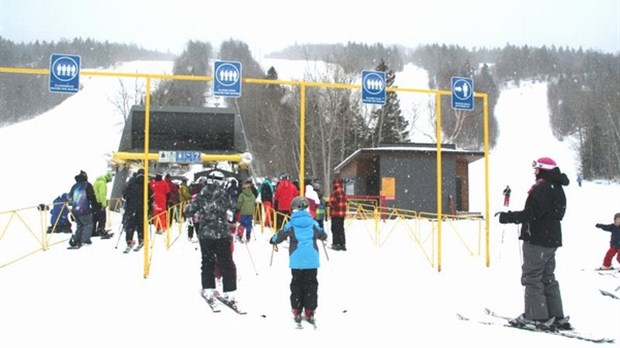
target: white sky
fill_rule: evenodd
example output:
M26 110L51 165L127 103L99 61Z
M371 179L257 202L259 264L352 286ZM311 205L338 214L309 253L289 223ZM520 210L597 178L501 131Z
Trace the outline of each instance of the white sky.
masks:
M410 48L425 43L457 44L468 47L503 47L507 44L539 46L548 45L589 48L614 53L620 52L620 2L616 0L532 0L510 1L484 0L456 1L451 0L386 2L362 0L354 2L327 0L315 0L304 3L285 0L242 1L144 0L127 1L123 0L0 0L0 36L18 42L30 42L36 40L56 41L62 38L87 37L113 42L134 43L146 48L180 53L187 41L191 39L211 42L217 50L221 41L233 38L246 42L255 54L261 55L295 43L376 42L387 44L401 44Z

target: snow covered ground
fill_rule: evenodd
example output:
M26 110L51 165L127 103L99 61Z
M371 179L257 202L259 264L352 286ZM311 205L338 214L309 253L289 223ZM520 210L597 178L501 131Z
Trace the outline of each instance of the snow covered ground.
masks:
M457 321L456 312L479 315L486 306L512 317L522 312L524 292L520 284L520 252L516 225L501 225L494 219L491 224L491 268L484 267L484 254L470 256L448 224L444 224L444 250L441 273L433 270L403 224L384 229L381 248L373 244L372 222L347 221L347 252L320 251L318 329L293 330L288 300L290 275L285 247L275 254L270 266L271 249L266 241L272 232L255 233L256 239L247 245L237 244L234 255L239 273L239 300L248 313L243 317L225 309L214 315L198 295L200 287L200 252L183 235L166 251L163 236L154 236L150 277L143 279L143 253L122 254L116 236L109 240L93 239L93 245L76 251L65 250L66 242L0 269L0 347L64 346L69 347L152 346L199 347L227 344L234 346L308 347L347 346L488 347L513 346L587 347L595 344L550 335ZM565 309L576 329L620 340L620 301L600 295L598 289L613 291L620 285L618 277L600 275L591 270L600 265L609 244L609 233L594 228L595 223L611 223L613 214L620 211L620 184L605 182L584 182L583 187L576 186L576 160L570 146L552 138L549 125L544 83L523 84L519 87L505 87L495 109L501 132L497 147L490 156L491 212L503 210L501 192L507 183L513 191L510 209L521 209L533 178L530 161L541 156L553 157L572 181L566 189L568 208L564 223L564 247L559 249L557 275L561 285ZM106 170L104 155L118 147L120 118L108 100L119 85L115 78L83 78L84 89L54 109L30 121L0 129L0 212L49 201L72 186L73 176L83 168L92 180ZM483 211L483 160L471 165L472 210ZM171 62L132 62L118 68L123 70L159 73L170 71ZM470 244L477 244L478 228L465 228L458 230ZM425 88L422 81L399 81L399 87ZM422 234L431 230L423 224Z

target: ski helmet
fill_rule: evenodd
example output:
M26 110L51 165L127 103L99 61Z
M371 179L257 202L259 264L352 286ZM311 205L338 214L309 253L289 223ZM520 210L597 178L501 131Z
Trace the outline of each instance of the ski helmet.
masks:
M536 169L537 168L543 170L551 170L557 167L557 166L556 162L552 159L548 157L543 157L533 161L532 166L532 167Z
M301 210L305 210L309 207L309 203L307 199L305 197L301 196L296 196L291 202L291 211Z
M211 171L207 176L207 184L213 184L221 186L225 183L225 176L222 172L218 171Z

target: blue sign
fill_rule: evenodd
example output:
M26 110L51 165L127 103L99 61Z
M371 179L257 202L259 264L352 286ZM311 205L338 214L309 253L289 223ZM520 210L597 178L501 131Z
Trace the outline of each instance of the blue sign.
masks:
M201 153L198 151L176 151L176 161L174 162L181 163L200 163L202 162L201 157Z
M452 108L456 110L473 110L474 106L474 92L473 79L469 78L459 77L451 77L451 83L452 95L451 100Z
M237 98L241 96L241 90L242 68L240 62L228 61L215 61L214 68L214 96L233 97Z
M81 57L77 55L56 54L52 54L50 58L49 91L51 92L66 93L75 93L79 91L79 77L81 65Z
M385 72L373 71L368 71L364 70L366 71L362 71L362 102L369 104L377 104L384 105L386 101L386 82Z

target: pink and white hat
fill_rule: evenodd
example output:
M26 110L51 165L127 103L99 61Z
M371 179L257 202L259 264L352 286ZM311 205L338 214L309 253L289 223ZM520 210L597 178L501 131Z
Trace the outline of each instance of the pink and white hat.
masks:
M557 166L556 162L552 159L548 157L543 157L533 161L532 166L533 168L537 168L543 170L551 170L557 167Z

